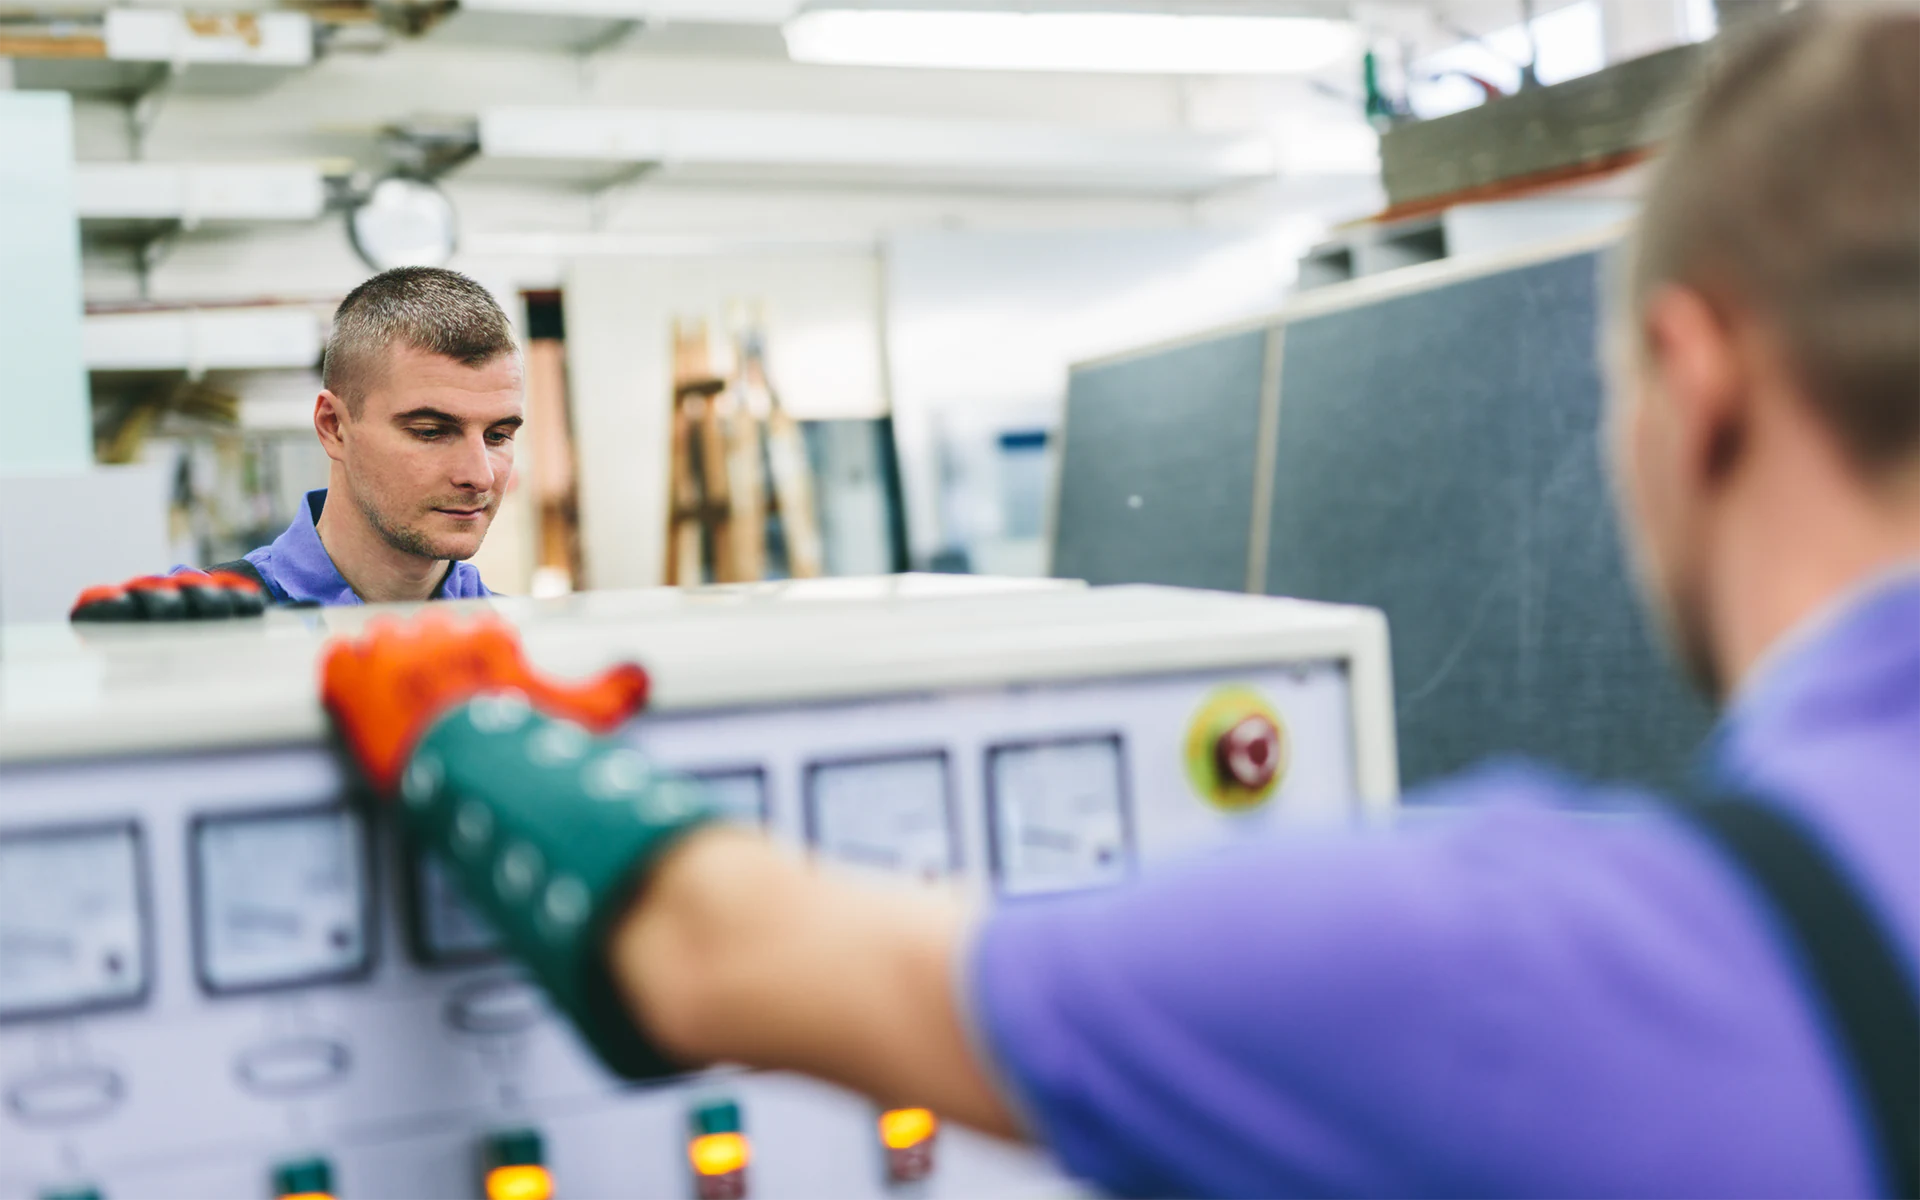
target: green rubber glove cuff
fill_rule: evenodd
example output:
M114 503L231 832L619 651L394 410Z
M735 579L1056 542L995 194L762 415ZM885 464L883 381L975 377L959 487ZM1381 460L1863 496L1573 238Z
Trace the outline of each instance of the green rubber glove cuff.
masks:
M628 1013L611 974L606 944L611 930L664 851L689 831L718 818L696 780L654 771L638 752L533 710L519 693L481 695L437 719L415 748L401 780L402 810L411 834L437 854L610 1070L627 1079L651 1078L683 1071L649 1041Z

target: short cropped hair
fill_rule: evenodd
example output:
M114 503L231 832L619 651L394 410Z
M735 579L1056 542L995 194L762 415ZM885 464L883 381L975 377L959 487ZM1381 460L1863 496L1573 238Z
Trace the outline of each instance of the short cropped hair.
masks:
M388 349L396 343L448 358L469 367L479 367L517 350L509 320L491 294L471 278L443 268L413 266L390 269L369 279L350 291L335 313L322 359L322 386L345 401L351 414L358 417L368 391L379 383Z
M1775 328L1800 387L1857 471L1873 480L1920 460L1920 11L1862 4L1844 6L1808 5L1738 42L1710 73L1650 182L1629 267L1629 296L1637 313L1665 283L1691 287L1722 313L1745 313Z

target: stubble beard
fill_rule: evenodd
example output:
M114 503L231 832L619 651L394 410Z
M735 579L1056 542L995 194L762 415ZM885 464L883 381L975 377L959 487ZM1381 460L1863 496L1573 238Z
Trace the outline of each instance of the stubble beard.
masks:
M1681 671L1688 683L1705 699L1717 705L1724 699L1724 678L1715 656L1706 615L1708 608L1699 580L1677 565L1656 569L1646 556L1651 555L1651 548L1634 546L1637 593L1669 656Z
M1668 594L1662 604L1667 641L1670 649L1690 683L1708 701L1717 705L1725 699L1725 681L1714 653L1705 613L1707 607L1696 588L1679 588Z
M461 561L471 557L473 551L455 552L436 545L429 536L414 528L393 523L371 503L356 495L357 503L370 525L390 547L403 553L434 560Z

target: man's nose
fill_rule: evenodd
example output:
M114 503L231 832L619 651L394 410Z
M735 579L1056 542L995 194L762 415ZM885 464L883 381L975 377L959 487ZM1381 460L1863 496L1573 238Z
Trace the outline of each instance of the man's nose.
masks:
M493 467L484 434L462 439L457 457L451 468L451 483L460 489L484 492L492 490L494 479Z

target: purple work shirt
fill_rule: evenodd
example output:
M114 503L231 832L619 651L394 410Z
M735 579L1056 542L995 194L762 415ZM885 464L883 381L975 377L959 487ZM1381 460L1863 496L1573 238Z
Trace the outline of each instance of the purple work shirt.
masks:
M326 501L327 489L309 491L293 522L275 541L244 556L260 574L276 604L310 602L325 606L354 605L364 603L339 573L317 533L317 522ZM466 562L453 562L433 599L465 599L491 596L474 566Z
M1071 1172L1111 1191L1137 1195L1862 1195L1882 1188L1867 1122L1771 916L1720 852L1641 792L1586 784L1534 765L1487 766L1438 785L1420 799L1453 807L1408 815L1391 831L1271 836L1113 891L1001 906L978 930L964 987L978 1034L1014 1105ZM1703 765L1711 780L1761 793L1800 815L1844 864L1913 968L1920 954L1920 575L1913 570L1868 589L1790 639L1745 687L1711 739Z

